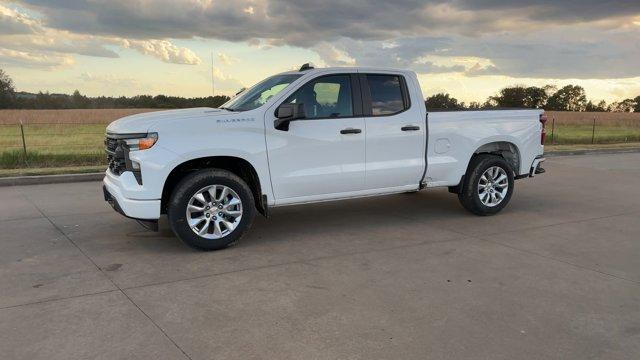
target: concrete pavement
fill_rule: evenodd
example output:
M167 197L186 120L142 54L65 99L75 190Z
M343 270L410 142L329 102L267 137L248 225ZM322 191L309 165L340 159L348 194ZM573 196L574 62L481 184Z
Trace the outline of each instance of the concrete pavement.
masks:
M547 175L517 182L515 195L503 213L493 217L477 217L464 212L454 196L441 189L417 193L275 209L270 220L257 217L252 230L237 246L223 251L206 253L194 251L179 242L163 222L159 233L147 232L133 221L118 215L103 201L100 183L93 182L0 188L0 353L6 359L273 359L461 359L635 359L640 355L640 154L557 157L546 162Z

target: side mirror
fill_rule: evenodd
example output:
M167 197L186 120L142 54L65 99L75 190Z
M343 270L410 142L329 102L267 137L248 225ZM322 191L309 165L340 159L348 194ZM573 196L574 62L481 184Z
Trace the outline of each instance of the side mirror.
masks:
M274 122L274 127L279 130L284 131L289 131L289 123L296 120L305 118L304 105L301 103L287 103L285 104L281 104L276 110L275 115L277 118Z

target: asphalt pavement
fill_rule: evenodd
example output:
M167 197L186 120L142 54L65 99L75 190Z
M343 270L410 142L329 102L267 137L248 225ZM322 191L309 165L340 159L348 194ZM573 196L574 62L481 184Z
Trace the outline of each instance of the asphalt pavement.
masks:
M251 231L235 247L217 252L197 252L180 243L162 220L157 234L114 212L103 200L100 182L92 182L0 187L0 358L9 359L493 359L640 359L640 153L554 157L545 162L546 174L516 182L516 190L509 206L496 217L477 217L466 212L445 188L413 193L274 209L270 220L258 216Z

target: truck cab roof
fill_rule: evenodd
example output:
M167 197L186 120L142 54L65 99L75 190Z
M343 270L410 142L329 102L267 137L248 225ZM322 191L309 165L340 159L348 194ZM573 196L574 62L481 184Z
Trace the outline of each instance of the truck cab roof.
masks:
M396 68L386 67L369 67L365 66L349 67L323 67L319 68L313 67L304 68L304 66L298 70L293 70L281 73L282 74L297 74L301 73L308 74L328 72L369 72L392 73L411 74L415 72L409 70Z

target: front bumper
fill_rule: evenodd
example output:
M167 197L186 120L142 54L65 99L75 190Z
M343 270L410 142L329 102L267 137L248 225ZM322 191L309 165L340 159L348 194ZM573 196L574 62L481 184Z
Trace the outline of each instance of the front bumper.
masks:
M109 202L116 211L127 217L146 220L155 220L159 219L161 202L160 200L139 200L129 199L124 196L118 183L119 179L108 173L103 180L103 190L105 201Z

